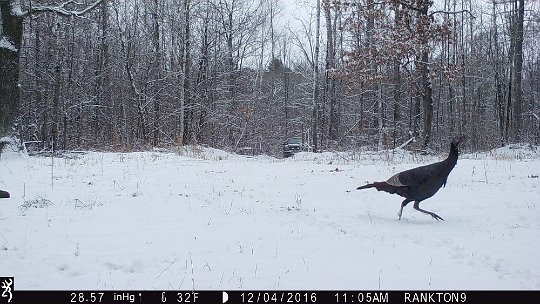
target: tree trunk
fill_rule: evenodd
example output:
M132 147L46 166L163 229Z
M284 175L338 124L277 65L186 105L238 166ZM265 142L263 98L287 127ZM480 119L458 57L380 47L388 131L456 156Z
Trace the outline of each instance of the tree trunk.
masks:
M333 36L335 28L332 24L332 18L329 3L325 3L324 8L326 24L327 40L326 63L326 81L327 95L329 102L329 115L328 138L331 142L337 140L338 132L338 116L336 100L336 81L333 75L335 67L335 48Z
M152 25L152 42L155 59L155 64L154 66L155 72L153 76L155 80L154 92L155 96L153 102L153 115L154 113L152 146L157 147L160 142L161 116L161 97L159 85L162 77L162 60L161 37L161 23L162 16L160 15L161 9L159 0L153 0L152 20L153 24Z
M432 128L433 108L432 89L429 74L429 70L428 65L429 55L428 51L424 51L422 54L420 66L421 81L422 93L422 101L424 114L423 137L423 147L425 150L429 146L431 139Z
M319 83L319 52L320 44L319 46L320 36L320 0L317 0L316 15L316 25L315 50L314 67L313 65L314 73L313 85L312 106L312 136L313 152L318 152L318 127L319 119L318 115Z
M496 116L499 132L499 142L502 146L504 143L504 113L505 115L504 106L504 97L503 86L504 86L501 74L500 50L498 38L498 27L496 15L496 4L495 0L493 0L492 15L493 40L494 52L492 61L494 70L494 79L496 91L495 102L496 112Z
M514 75L514 83L512 92L513 96L513 140L517 142L521 141L522 125L523 94L522 83L523 57L523 40L524 10L524 0L516 0L518 7L513 40L515 40Z
M425 31L430 30L422 25L420 25L421 33L419 33L422 38L421 44L422 50L419 64L421 81L421 91L422 99L424 124L423 125L423 141L422 148L427 149L431 141L433 110L432 86L429 74L429 68L428 64L429 58L429 47ZM424 0L422 3L418 12L418 18L417 22L428 22L428 12L430 5L430 1Z
M190 143L194 137L193 124L193 103L190 92L190 84L191 62L191 57L190 50L191 52L190 12L190 0L184 0L184 42L183 65L184 69L183 74L183 80L182 93L184 101L183 113L184 117L184 122L183 143Z
M395 59L393 65L393 131L392 138L393 142L392 147L395 148L397 143L401 141L401 133L398 129L398 125L401 118L400 103L401 105L401 82L400 61L397 59Z
M102 26L101 31L100 59L99 64L98 89L97 95L99 96L98 101L102 105L109 109L109 116L105 118L104 123L107 127L102 132L110 133L106 135L102 138L113 144L115 143L115 139L116 119L111 119L114 115L115 111L114 106L114 101L111 97L110 74L111 67L110 66L110 54L109 41L110 29L109 31L108 1L104 0L101 5L100 9ZM96 119L100 119L100 115L96 115ZM101 109L98 113L104 113Z
M398 131L398 126L401 119L401 106L402 84L401 69L400 71L401 60L398 58L394 58L392 65L393 71L392 83L393 99L393 121L392 148L396 148L397 142L401 142L401 133L399 129ZM399 28L402 18L401 12L397 4L394 9L395 15L395 27Z
M59 130L60 118L59 120L62 85L62 60L63 60L62 56L59 56L57 64L55 68L55 80L53 100L52 126L52 138L53 146L52 146L54 150L58 149L59 141Z
M210 48L209 35L209 13L207 9L203 23L203 34L200 53L201 57L199 58L197 75L194 87L198 88L198 102L202 103L202 108L198 111L197 120L198 140L202 142L209 142L209 133L208 114L211 107L209 81L209 52Z
M509 17L510 46L509 44L508 59L509 70L508 83L508 89L506 98L507 98L505 106L505 125L504 142L508 143L510 138L512 141L513 131L515 124L513 120L515 118L512 114L512 107L514 103L513 99L515 98L515 88L514 90L515 82L515 74L516 44L516 32L517 24L516 26L517 19L514 14Z
M23 18L17 15L14 9L16 0L11 0L8 2L4 1L0 1L1 17L0 24L2 25L0 33L0 126L0 137L8 132L17 116L20 95L19 86L19 55L21 46L23 29Z

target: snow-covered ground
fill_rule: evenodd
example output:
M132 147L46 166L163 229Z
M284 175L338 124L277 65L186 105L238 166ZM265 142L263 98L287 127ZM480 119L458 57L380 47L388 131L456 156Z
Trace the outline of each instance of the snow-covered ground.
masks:
M446 221L438 222L407 205L401 221L396 218L402 198L371 189L356 192L356 187L369 181L384 180L394 173L446 157L420 156L404 152L299 154L288 160L263 156L251 158L229 154L218 150L187 147L180 153L100 153L72 154L70 158L30 157L8 151L2 154L0 162L0 189L9 191L13 198L0 200L0 276L14 276L18 289L314 289L540 289L540 284L540 154L527 148L501 149L489 153L463 155L450 175L447 186L420 206L441 215Z

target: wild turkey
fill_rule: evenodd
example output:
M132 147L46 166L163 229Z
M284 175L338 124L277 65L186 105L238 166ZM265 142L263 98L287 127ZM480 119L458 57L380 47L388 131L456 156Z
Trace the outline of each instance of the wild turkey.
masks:
M6 191L0 190L0 198L10 198L10 194Z
M465 136L461 135L452 140L448 157L442 161L401 172L394 175L386 181L380 182L376 182L359 187L356 190L371 188L375 188L379 191L384 191L393 194L397 194L406 198L401 204L401 208L398 214L400 220L401 219L403 208L409 203L414 201L414 208L419 211L430 215L437 220L445 220L438 215L432 212L424 210L419 207L420 202L434 195L441 187L446 185L447 178L457 162L460 145L466 141Z

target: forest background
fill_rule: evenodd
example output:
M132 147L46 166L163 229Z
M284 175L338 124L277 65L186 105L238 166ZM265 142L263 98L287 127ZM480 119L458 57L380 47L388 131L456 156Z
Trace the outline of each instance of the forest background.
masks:
M257 153L280 155L282 141L290 137L299 137L314 151L350 150L365 147L372 149L392 149L410 141L409 148L426 151L446 151L449 139L461 132L469 137L468 149L474 151L491 149L510 143L538 144L540 140L540 1L508 0L323 0L301 1L269 0L84 0L75 1L0 0L3 32L0 26L0 109L1 135L14 135L23 142L36 142L39 149L47 151L88 149L126 151L197 144L233 151L248 147Z

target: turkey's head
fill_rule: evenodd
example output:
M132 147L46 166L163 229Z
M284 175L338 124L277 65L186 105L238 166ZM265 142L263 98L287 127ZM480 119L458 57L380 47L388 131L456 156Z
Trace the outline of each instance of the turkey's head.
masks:
M461 145L463 145L466 141L466 136L464 135L460 135L456 137L452 140L452 146L456 148L458 150L460 150Z

